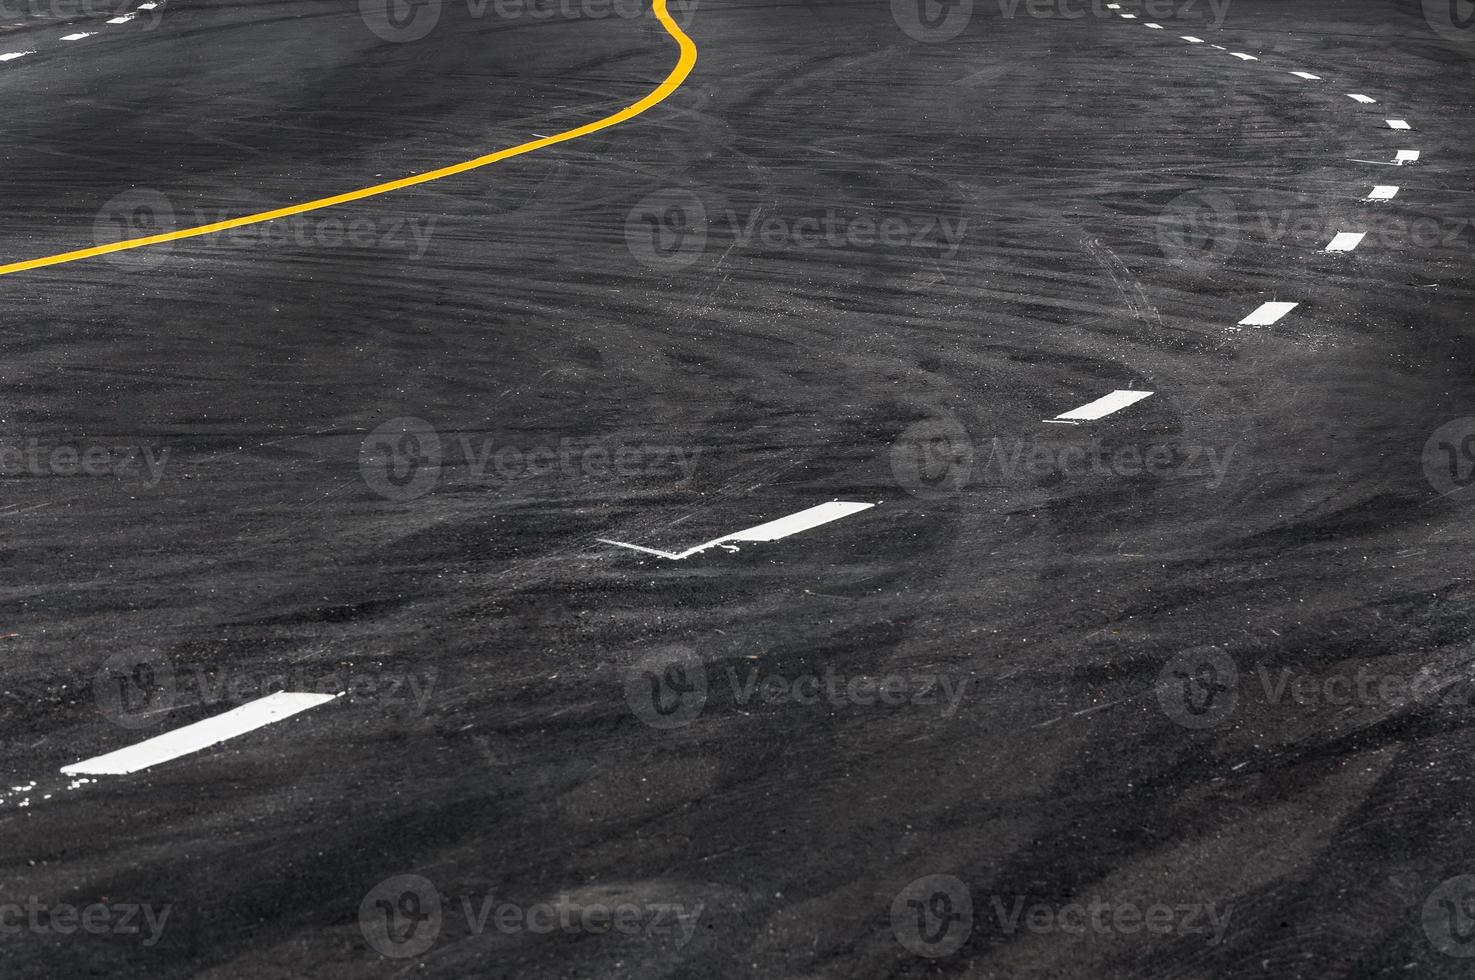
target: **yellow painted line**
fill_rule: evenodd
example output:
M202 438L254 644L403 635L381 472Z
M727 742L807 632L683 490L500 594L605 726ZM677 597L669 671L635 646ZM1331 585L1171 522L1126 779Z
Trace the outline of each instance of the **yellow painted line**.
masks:
M697 47L668 14L667 0L652 0L653 12L680 49L678 61L664 80L643 98L613 114L582 126L438 169L324 198L190 228L32 259L0 266L0 276L44 267L78 261L116 252L191 238L340 205L460 174L612 127L638 116L663 101L683 83L696 63Z

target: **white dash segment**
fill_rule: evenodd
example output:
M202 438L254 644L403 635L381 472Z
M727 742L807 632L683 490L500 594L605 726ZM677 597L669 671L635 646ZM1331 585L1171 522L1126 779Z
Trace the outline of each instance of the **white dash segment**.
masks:
M60 37L60 40L65 41L74 41L87 38L95 35L96 32L80 32Z
M342 694L321 694L277 692L220 714L146 740L132 746L63 767L60 772L67 775L125 775L168 762L289 717L307 709L333 700Z
M1390 200L1395 197L1399 190L1399 187L1395 185L1375 185L1365 200L1372 201L1383 201Z
M1385 121L1389 127L1395 130L1411 130L1411 126L1406 120L1400 119L1389 119Z
M778 519L708 541L680 552L669 552L610 539L596 539L601 543L613 545L674 560L680 560L713 547L722 546L730 550L739 550L732 545L736 542L766 542L775 541L872 508L875 504L838 501L830 501Z
M1274 324L1297 306L1298 302L1282 302L1276 301L1264 303L1249 315L1238 323L1242 326L1265 326Z
M1205 43L1201 38L1190 36L1181 36L1181 39L1187 42L1197 44Z
M1235 57L1247 61L1258 61L1259 59L1255 56L1240 52L1230 52Z
M1122 13L1118 15L1125 19L1136 19L1137 15L1129 13Z
M1156 29L1160 30L1164 29L1161 24L1153 23L1146 23L1144 26L1151 29Z
M1326 252L1349 252L1356 248L1365 237L1365 233L1355 233L1343 232L1335 235L1325 248Z
M1215 49L1223 51L1227 50L1224 46L1215 44L1211 44L1210 46Z
M151 2L146 2L139 5L138 10L154 10L161 4L150 1Z
M1375 104L1376 100L1363 94L1349 93L1348 97L1362 104Z
M1289 73L1305 80L1321 80L1321 77L1312 73L1303 71L1293 71Z
M106 21L107 24L117 25L126 23L134 19L138 15L135 13L130 13L121 16L115 17Z
M1109 3L1106 5L1107 9L1116 10L1120 8L1120 5L1116 3Z
M1070 411L1042 421L1053 423L1078 424L1082 421L1096 420L1116 412L1151 396L1152 391L1116 390L1111 393Z
M24 51L20 52L12 52L0 54L0 62L4 62L17 59L36 52L33 51Z
M1420 150L1398 150L1396 156L1395 163L1399 165L1407 163L1417 162L1420 158Z

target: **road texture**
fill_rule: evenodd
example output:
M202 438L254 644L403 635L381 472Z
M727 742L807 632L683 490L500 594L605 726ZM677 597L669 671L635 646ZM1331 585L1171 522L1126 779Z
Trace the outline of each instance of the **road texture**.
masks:
M670 21L696 44L697 64L663 100L620 124L452 177L285 218L0 276L1 561L0 977L1467 977L1475 958L1475 490L1475 30L1466 5L1382 0L975 0L971 3L671 0ZM678 37L643 4L619 0L379 2L53 2L0 10L0 85L6 91L0 265L168 233L390 181L576 129L640 102L678 65ZM122 774L62 770L286 692L339 695L218 743ZM676 553L834 500L875 505L772 541L727 541L677 560L608 542ZM1057 418L1117 391L1152 393L1097 418Z

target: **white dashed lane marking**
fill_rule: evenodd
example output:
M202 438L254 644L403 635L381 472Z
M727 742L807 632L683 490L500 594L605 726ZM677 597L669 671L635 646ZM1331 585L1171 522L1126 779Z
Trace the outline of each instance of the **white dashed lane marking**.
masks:
M1293 71L1289 73L1304 80L1321 80L1320 76L1304 71Z
M1146 23L1144 26L1151 29L1156 29L1161 30L1163 29L1162 25L1154 23Z
M1240 52L1230 52L1235 57L1247 61L1258 61L1258 58L1249 54Z
M1274 324L1298 305L1298 302L1290 302L1274 301L1264 303L1253 312L1239 322L1239 326L1265 326Z
M1372 201L1383 201L1390 200L1399 192L1399 187L1395 185L1375 185L1365 200Z
M596 539L601 543L613 545L673 560L680 560L708 549L720 546L736 552L735 542L766 542L778 540L851 515L876 506L869 503L831 501L757 526L719 537L680 552L668 552L639 545L608 539Z
M1324 250L1330 252L1349 252L1356 248L1365 237L1365 233L1352 233L1345 232L1336 234Z
M66 766L59 770L66 775L122 775L135 772L187 755L284 719L310 708L333 700L342 695L278 692L212 717L157 736L123 749Z
M59 40L66 41L74 41L87 38L95 35L96 32L81 32L63 36Z
M1387 119L1387 124L1391 129L1398 130L1411 130L1411 126L1407 121L1400 119Z
M1408 163L1417 162L1420 158L1420 150L1398 150L1396 156L1395 163L1400 165Z
M1125 408L1152 395L1151 391L1118 390L1084 405L1043 422L1063 424L1078 424L1083 421L1096 420Z
M130 13L125 15L124 15L107 20L106 23L115 25L126 23L132 20L137 16L136 13Z
M1181 36L1181 39L1187 42L1197 44L1204 43L1203 39L1192 36Z
M34 54L34 51L24 51L22 52L12 52L0 54L0 62L8 61L23 57L30 54Z
M1377 101L1363 94L1349 93L1348 97L1362 104L1375 104Z

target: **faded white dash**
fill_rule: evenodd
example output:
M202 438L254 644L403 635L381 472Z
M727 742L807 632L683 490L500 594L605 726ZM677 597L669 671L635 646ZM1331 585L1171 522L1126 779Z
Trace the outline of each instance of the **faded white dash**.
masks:
M1372 201L1382 201L1391 200L1399 192L1399 187L1395 185L1375 185L1365 200Z
M1116 412L1152 395L1152 391L1116 390L1102 397L1070 411L1042 421L1053 423L1078 424L1082 421L1096 420Z
M1181 36L1181 39L1187 42L1197 44L1204 43L1203 39L1192 36Z
M1407 163L1417 162L1420 158L1420 150L1399 150L1396 155L1395 162L1400 165Z
M1304 71L1293 71L1289 73L1297 77L1307 80L1320 80L1320 76Z
M136 13L130 13L121 16L115 17L106 21L106 23L115 25L127 23L132 20L137 16Z
M1348 97L1362 104L1375 104L1376 100L1363 94L1349 93Z
M60 40L65 41L73 41L82 39L93 36L97 32L81 32L60 37Z
M1230 52L1235 57L1247 61L1258 61L1258 58L1249 54L1240 52Z
M0 62L8 61L23 57L27 55L35 53L34 51L24 51L22 52L12 52L0 54Z
M1411 130L1411 126L1407 121L1400 119L1389 119L1385 121L1391 129L1398 130Z
M1365 233L1351 233L1343 232L1335 235L1325 248L1326 252L1349 252L1356 248L1365 237Z
M1242 326L1264 326L1274 324L1298 305L1298 302L1285 302L1275 301L1264 303L1253 312L1238 323Z
M1212 48L1223 51L1228 49L1221 45L1214 44L1209 46L1213 47Z
M289 717L307 709L333 700L342 695L278 692L220 714L146 740L129 747L63 767L60 771L67 775L123 775L151 767L203 749Z
M669 552L610 539L596 539L603 543L675 560L683 559L708 549L720 546L731 551L737 551L736 542L767 542L781 539L871 508L875 504L838 501L831 501L763 524L716 538L680 552Z

